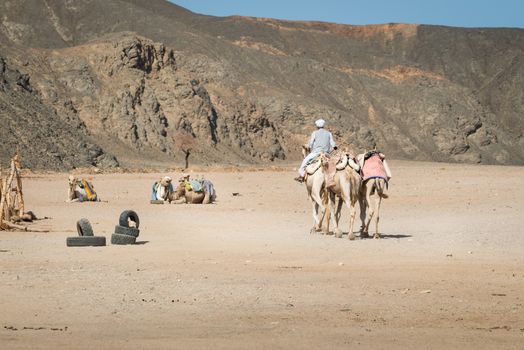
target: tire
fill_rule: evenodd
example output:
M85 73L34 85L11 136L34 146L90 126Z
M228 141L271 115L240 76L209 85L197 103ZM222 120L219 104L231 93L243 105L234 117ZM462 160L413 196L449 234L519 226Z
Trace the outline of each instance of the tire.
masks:
M135 244L136 242L136 237L131 236L123 234L118 234L116 233L111 235L111 244L116 245L124 245Z
M88 219L83 218L77 221L77 231L79 236L94 236L93 230L91 225Z
M125 227L129 227L129 220L135 222L137 230L139 227L139 218L136 212L135 212L131 210L125 210L120 214L119 221L119 225Z
M115 234L119 234L131 236L136 238L137 237L139 236L140 230L136 228L130 227L124 227L116 224L114 232Z
M69 247L73 247L94 246L106 246L106 237L104 236L77 236L73 237L67 237L66 241L66 245Z

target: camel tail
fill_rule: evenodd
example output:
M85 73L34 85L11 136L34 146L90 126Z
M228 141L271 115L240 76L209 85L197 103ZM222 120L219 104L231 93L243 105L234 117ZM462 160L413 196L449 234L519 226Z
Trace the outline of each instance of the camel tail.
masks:
M375 187L377 191L377 192L381 198L386 198L390 197L385 193L384 184L385 186L385 180L381 179L375 179Z

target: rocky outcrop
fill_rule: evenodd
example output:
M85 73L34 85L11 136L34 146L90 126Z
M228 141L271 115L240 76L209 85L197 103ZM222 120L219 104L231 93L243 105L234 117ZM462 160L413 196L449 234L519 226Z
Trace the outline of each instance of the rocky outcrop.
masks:
M83 125L79 124L75 119L68 121L58 116L57 111L42 101L37 90L32 86L30 76L22 73L15 69L11 69L4 59L0 57L0 138L2 146L0 150L0 161L5 165L17 149L23 156L22 161L24 166L33 168L58 170L92 166L108 168L119 165L114 157L104 152L101 147L90 141ZM70 105L65 102L63 109L71 109Z
M192 148L192 160L204 164L266 163L300 158L300 147L314 128L313 121L321 116L326 119L338 142L358 151L378 147L391 157L406 159L497 164L524 164L524 108L522 104L524 73L524 29L468 29L394 24L371 26L351 26L312 22L297 22L239 17L221 18L197 15L162 0L66 1L7 0L1 3L0 46L4 60L0 60L1 117L11 121L23 115L38 119L42 134L71 135L82 142L73 147L69 141L52 145L40 141L24 144L26 151L36 154L34 166L67 168L89 164L116 165L115 157L126 166L183 162L183 148ZM10 125L10 148L21 147L23 138L30 138L28 130L15 123ZM86 155L77 165L70 155L77 153ZM49 160L41 154L47 147L51 150Z

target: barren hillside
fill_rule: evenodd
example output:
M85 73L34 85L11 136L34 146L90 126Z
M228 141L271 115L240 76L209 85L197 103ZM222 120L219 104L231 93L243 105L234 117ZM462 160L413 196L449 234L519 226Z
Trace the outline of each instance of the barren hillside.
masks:
M404 159L512 164L524 164L524 29L469 29L395 24L356 26L314 22L295 22L239 17L222 18L198 15L163 0L0 0L0 138L4 141L0 153L2 164L18 148L23 150L25 165L33 168L66 169L81 166L138 166L162 163L182 163L182 147L193 148L192 159L203 164L221 163L227 164L266 163L299 158L299 145L305 141L315 118L325 117L339 142L350 144L359 149L377 146L392 157Z

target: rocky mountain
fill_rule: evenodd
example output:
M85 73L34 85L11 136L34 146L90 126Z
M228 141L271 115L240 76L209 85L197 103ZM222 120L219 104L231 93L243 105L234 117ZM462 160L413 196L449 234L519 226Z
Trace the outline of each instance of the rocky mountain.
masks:
M137 167L183 162L184 150L191 149L191 161L202 164L260 164L300 159L299 147L307 140L315 119L323 116L339 142L360 150L378 147L392 158L496 164L524 164L524 29L472 29L396 24L355 26L316 22L295 22L243 17L215 17L198 15L164 0L0 0L0 162L4 164L17 147L21 150L28 167L63 170L81 166L111 167L119 165Z

